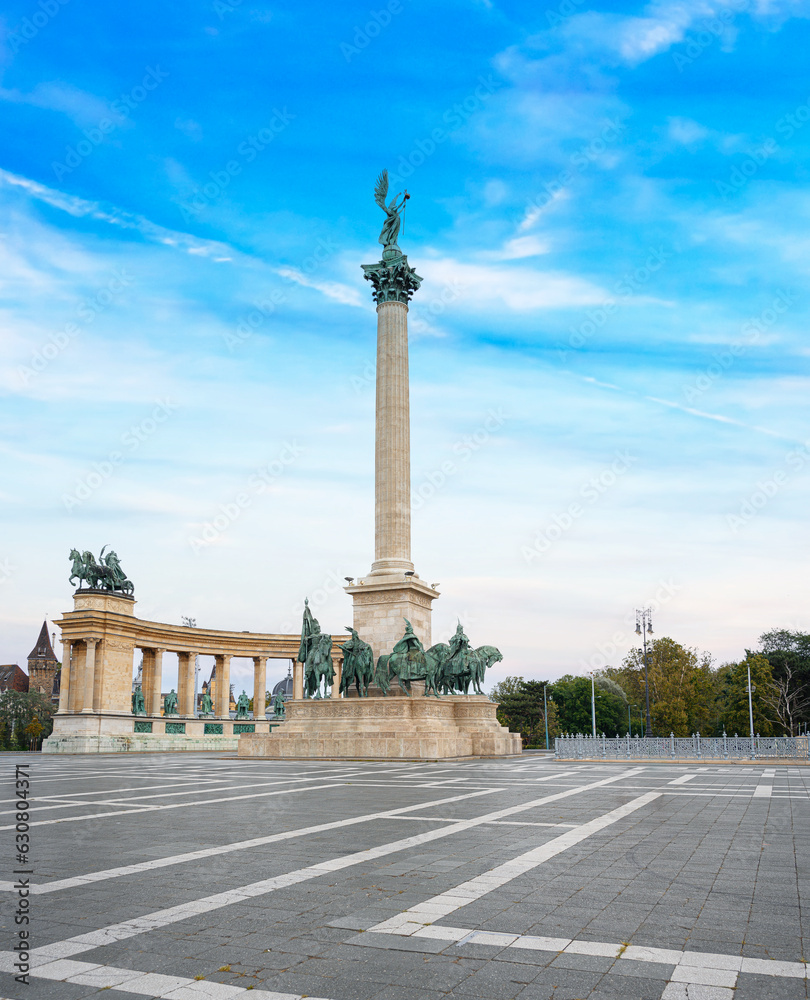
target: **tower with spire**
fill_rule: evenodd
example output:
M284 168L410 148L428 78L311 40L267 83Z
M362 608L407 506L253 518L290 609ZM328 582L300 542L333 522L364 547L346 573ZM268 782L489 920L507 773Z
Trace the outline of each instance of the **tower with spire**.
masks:
M37 642L28 657L29 691L40 691L47 699L51 699L58 691L57 675L61 666L55 655L48 632L47 621L44 621Z

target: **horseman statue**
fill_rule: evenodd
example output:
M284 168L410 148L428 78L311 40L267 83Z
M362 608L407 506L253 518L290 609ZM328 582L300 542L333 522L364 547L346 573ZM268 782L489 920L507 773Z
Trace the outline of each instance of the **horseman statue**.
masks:
M353 683L355 685L358 697L368 697L368 685L372 682L374 675L374 659L372 647L360 638L356 630L348 625L345 629L351 633L351 637L341 645L344 656L340 687L340 693L347 697Z
M331 655L332 643L331 635L322 633L318 621L312 615L306 598L298 660L305 666L304 685L306 698L328 698L330 688L334 680L334 668ZM321 683L323 679L323 695L321 695Z
M105 556L106 544L101 551L98 563L90 551L79 552L75 549L71 549L69 558L73 564L69 580L72 585L77 580L81 586L83 580L89 588L122 593L130 595L134 592L134 586L122 569L116 551L110 550Z

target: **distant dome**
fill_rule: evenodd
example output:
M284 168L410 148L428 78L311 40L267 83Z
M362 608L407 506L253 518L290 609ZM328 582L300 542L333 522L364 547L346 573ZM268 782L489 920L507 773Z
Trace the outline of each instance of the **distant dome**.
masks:
M273 698L280 693L285 700L292 698L293 692L293 681L292 676L288 673L287 677L286 677L275 685L272 691Z

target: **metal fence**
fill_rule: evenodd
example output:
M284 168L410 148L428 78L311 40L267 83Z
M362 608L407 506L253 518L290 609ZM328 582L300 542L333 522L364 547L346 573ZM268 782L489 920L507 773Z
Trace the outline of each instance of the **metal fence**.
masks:
M555 738L555 758L560 759L673 759L719 760L740 759L794 759L809 760L810 756L808 737L741 737L737 736L705 737L698 735L685 738L672 735L668 737L615 737L574 735Z

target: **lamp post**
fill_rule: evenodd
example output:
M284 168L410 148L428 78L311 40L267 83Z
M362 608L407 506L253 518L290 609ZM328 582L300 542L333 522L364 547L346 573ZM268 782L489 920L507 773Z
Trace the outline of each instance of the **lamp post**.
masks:
M747 687L748 695L749 713L750 731L750 735L752 743L752 752L755 739L752 700L752 694L757 688L751 683L751 676L750 663L747 667L747 677L748 683Z
M646 711L645 738L649 733L651 728L650 715L650 706L648 674L647 635L653 633L651 621L651 608L643 608L641 609L636 609L636 626L635 633L643 637L644 674L645 680L645 695Z
M631 709L638 706L628 704L628 732L631 737L632 735L632 726L631 713Z
M549 751L549 734L548 723L547 700L547 685L544 685L544 710L545 732L546 750Z
M595 686L594 671L590 672L592 683L592 734L593 738L596 738L596 724L595 701Z

